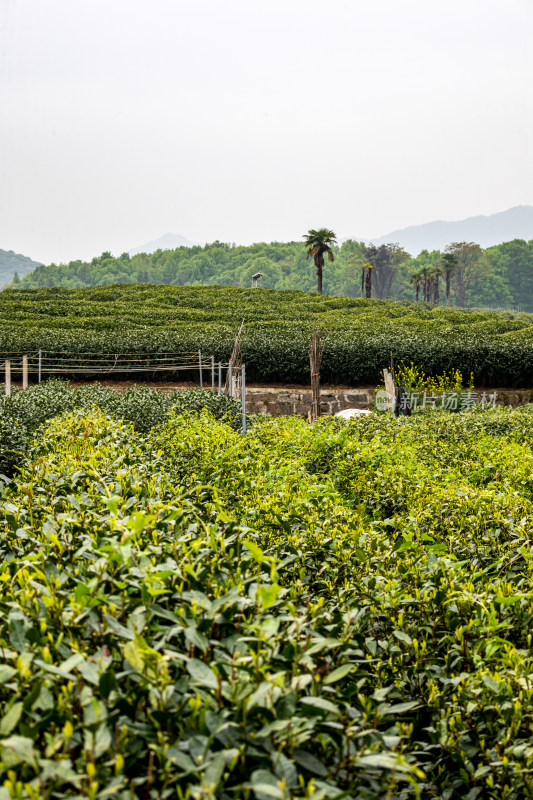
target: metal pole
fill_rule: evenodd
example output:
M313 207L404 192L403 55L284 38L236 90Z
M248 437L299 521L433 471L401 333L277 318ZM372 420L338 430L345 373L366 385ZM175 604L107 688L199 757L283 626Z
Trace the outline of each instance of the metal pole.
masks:
M241 396L242 410L242 433L245 434L247 429L246 416L246 399L245 376L245 365L243 365L241 369L241 388L242 392Z
M38 357L38 381L40 384L41 380L41 376L42 356L42 352L43 351L39 350Z
M200 388L203 388L203 380L202 367L202 363L201 350L199 350L199 370L200 384Z
M211 389L213 396L215 393L215 362L214 355L212 355L211 360Z
M229 387L228 394L231 398L233 396L232 375L232 366L231 361L228 366L228 379Z
M218 394L220 395L222 392L222 387L221 389L222 383L222 366L220 362L218 365Z
M11 394L11 368L10 361L6 359L5 364L5 393L7 397Z
M23 354L22 363L22 386L23 390L28 388L28 356Z

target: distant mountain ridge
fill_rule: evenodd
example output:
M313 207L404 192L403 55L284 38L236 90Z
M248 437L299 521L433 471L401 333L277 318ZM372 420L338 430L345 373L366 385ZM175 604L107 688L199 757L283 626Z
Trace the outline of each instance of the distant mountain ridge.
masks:
M490 215L479 215L456 221L435 220L430 222L395 230L372 239L357 236L339 237L339 243L351 239L377 245L397 242L412 255L416 256L423 250L441 250L453 241L474 241L484 248L515 239L522 239L528 241L533 239L533 206L521 205ZM140 253L152 253L159 249L170 250L180 247L191 247L205 243L187 239L185 236L172 233L168 233L143 245L128 250L130 256Z
M16 253L12 250L7 251L0 248L0 287L5 285L11 283L16 272L20 278L33 271L36 267L41 265L41 262L37 262L26 256Z
M397 242L415 257L423 250L442 250L453 241L474 241L484 248L518 239L529 241L533 240L533 205L520 205L495 214L474 216L458 221L447 221L439 220L395 230L381 236L371 239L358 236L338 237L339 244L349 239L378 245ZM12 282L16 271L20 279L43 264L21 254L0 249L0 287ZM127 251L131 257L139 253L152 254L158 250L172 250L182 247L202 246L206 243L191 240L182 235L169 232L160 237Z
M522 239L528 241L533 239L533 206L521 205L496 214L476 216L457 221L444 221L440 220L396 230L374 239L356 239L360 241L371 242L376 245L397 242L413 256L417 255L424 249L431 250L441 250L453 241L474 241L484 248L516 239Z
M190 247L200 245L200 242L192 241L181 235L171 233L167 233L162 236L143 245L128 250L129 255L133 256L140 253L145 253L149 254L155 252L159 249L164 250L173 250L179 247Z

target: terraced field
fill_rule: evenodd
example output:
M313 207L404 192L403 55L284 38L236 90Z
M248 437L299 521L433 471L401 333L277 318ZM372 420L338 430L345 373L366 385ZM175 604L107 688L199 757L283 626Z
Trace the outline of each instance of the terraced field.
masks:
M44 350L44 367L65 352L80 353L80 359L108 354L111 367L117 353L130 353L134 357L170 353L183 357L198 350L223 362L228 360L240 322L245 321L242 348L249 380L262 382L309 383L308 349L313 324L318 324L326 337L322 374L324 382L353 385L378 382L383 367L390 363L391 351L395 361L414 362L432 375L457 367L465 376L474 373L477 385L530 388L533 381L533 315L436 307L423 304L357 300L298 292L220 287L184 287L141 285L119 285L85 289L47 289L1 292L0 297L0 358L20 359L20 353Z

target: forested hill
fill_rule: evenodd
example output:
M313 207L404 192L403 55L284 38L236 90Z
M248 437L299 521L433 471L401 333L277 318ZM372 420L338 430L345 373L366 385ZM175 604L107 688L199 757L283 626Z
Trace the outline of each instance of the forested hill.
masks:
M11 250L8 251L0 249L0 287L13 282L17 284L19 279L26 275L40 265L40 262L33 261L31 258L18 254Z
M250 287L252 275L259 272L263 275L261 285L265 287L309 291L316 290L316 275L312 260L307 260L303 243L295 242L237 246L216 242L204 246L182 247L172 250L158 250L151 254L141 253L131 257L127 252L116 258L107 252L89 262L73 261L67 264L40 266L20 280L20 288L58 287L77 288L118 283L144 283L180 285L221 285ZM468 263L460 283L452 277L451 286L451 303L457 305L510 308L533 311L533 242L518 239L481 250L479 247L475 262ZM423 250L415 259L404 252L388 245L390 256L387 267L389 280L379 283L376 269L372 297L406 300L415 298L415 287L420 284L420 275L442 274L443 252ZM334 249L335 261L326 263L324 270L324 294L361 297L361 267L368 259L368 251L363 243L348 240ZM442 297L443 278L440 285Z

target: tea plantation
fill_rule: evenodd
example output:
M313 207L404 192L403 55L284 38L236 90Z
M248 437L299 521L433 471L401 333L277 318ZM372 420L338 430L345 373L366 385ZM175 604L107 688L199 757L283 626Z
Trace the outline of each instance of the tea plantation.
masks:
M201 412L198 395L162 407L150 393L140 396L149 423L135 419L133 394L122 406L100 387L74 392L59 384L43 385L3 402L5 475L1 482L0 711L0 798L250 798L254 800L416 798L516 800L533 796L532 518L533 514L533 408L424 414L402 419L373 416L349 423L329 417L312 426L296 418L254 419L246 437L233 430L220 408Z
M313 324L318 324L327 338L322 370L323 381L353 385L378 381L392 351L395 361L415 362L430 375L457 368L467 375L474 371L477 385L530 387L533 382L533 315L485 310L448 308L423 304L323 296L305 292L223 287L160 286L136 284L77 289L12 290L0 292L0 361L8 357L20 360L22 352L44 351L43 369L66 352L80 353L80 362L109 353L109 367L114 363L115 354L130 354L134 357L168 353L184 356L199 350L219 361L228 361L240 322L245 321L242 348L249 381L309 383L309 345ZM170 372L164 379L177 377Z

